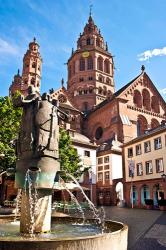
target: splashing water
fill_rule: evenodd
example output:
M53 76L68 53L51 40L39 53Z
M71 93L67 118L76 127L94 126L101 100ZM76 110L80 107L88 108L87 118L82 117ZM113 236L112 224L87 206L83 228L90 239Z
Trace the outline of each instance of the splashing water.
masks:
M26 173L25 179L25 183L23 192L29 197L29 202L30 220L28 224L27 223L29 233L33 238L34 231L35 215L36 215L37 207L36 205L38 200L38 196L37 189L35 184L37 181L38 177L38 173L36 173L36 179L34 182L32 175L32 171L28 169Z
M66 190L68 192L70 196L72 201L77 205L79 211L82 215L83 220L83 224L84 224L85 218L84 212L81 206L76 198L73 194L68 188L66 184L62 178L60 176L60 180L62 185Z
M91 208L94 215L94 217L98 222L99 226L100 224L103 232L104 228L104 222L105 216L104 214L101 219L100 217L101 215L101 212L104 212L105 215L104 209L102 207L102 210L100 211L97 209L96 208L89 198L87 196L82 188L78 182L75 177L68 173L66 173L67 176L71 178L74 182L74 183L78 185L78 187L84 196L89 205L90 209Z
M16 221L18 216L20 215L21 207L21 203L22 193L22 189L18 189L16 200L16 205L14 217L15 217L14 220L15 221Z

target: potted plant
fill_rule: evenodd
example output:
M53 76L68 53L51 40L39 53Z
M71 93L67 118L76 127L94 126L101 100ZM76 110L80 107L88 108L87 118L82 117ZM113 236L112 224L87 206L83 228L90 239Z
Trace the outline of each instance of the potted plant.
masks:
M145 199L146 208L149 209L153 209L153 205L154 205L153 199Z
M162 200L158 200L158 204L161 211L166 211L166 199L160 199Z

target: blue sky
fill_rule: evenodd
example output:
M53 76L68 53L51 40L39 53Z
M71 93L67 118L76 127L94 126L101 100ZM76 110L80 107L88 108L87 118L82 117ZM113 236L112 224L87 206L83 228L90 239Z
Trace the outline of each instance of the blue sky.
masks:
M87 21L89 14L89 5L93 4L92 16L94 20L108 44L110 52L115 56L115 75L116 91L138 75L142 64L146 66L146 71L162 95L166 100L166 34L165 30L166 24L166 0L101 0L4 0L0 0L0 96L8 95L8 89L18 68L22 71L22 58L28 47L29 43L35 35L40 45L40 51L43 59L42 80L42 85L41 92L47 91L51 88L56 89L60 87L60 83L62 76L67 81L67 74L66 63L71 54L72 47L76 48L76 42L80 33Z

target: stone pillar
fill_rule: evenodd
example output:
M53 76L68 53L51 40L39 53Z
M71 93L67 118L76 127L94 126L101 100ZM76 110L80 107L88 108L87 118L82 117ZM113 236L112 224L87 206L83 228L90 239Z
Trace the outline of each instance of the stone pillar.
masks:
M51 190L42 190L44 189L36 191L32 190L31 195L29 191L23 191L21 205L20 229L20 232L29 234L34 233L42 233L49 232L51 229L51 208L52 194Z

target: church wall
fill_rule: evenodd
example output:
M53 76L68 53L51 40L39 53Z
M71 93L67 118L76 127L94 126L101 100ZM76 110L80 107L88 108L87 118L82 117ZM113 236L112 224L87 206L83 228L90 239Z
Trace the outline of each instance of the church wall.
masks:
M93 113L91 113L88 117L86 133L91 139L95 139L97 137L95 136L97 128L101 127L103 130L103 134L100 139L96 140L98 144L103 142L114 136L114 134L118 134L119 132L118 115L118 111L117 104L116 100L112 102L97 110Z

